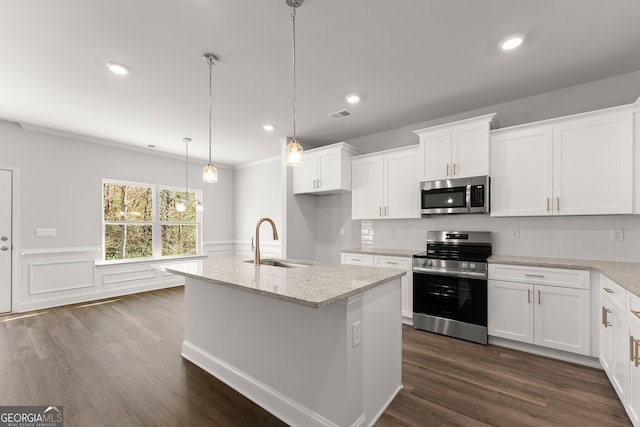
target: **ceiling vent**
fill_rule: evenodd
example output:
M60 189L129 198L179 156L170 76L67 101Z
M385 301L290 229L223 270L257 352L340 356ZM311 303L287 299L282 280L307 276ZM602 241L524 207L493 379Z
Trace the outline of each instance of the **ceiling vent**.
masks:
M353 113L348 110L345 109L329 114L329 116L335 119L339 119L351 116Z

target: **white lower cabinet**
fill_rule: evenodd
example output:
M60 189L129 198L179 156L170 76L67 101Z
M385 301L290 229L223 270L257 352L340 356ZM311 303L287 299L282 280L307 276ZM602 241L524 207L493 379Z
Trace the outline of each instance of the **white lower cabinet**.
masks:
M622 355L631 357L620 357L625 360L628 367L627 376L628 382L627 399L620 398L625 405L625 408L634 426L640 426L640 336L640 327L630 322L628 332L628 343L626 351L621 351Z
M600 294L601 309L600 312L600 361L602 366L620 399L623 403L626 400L628 383L628 375L629 371L628 364L629 360L628 356L630 339L629 336L629 327L624 314L624 307L620 307L612 297L603 289Z
M370 266L393 269L403 270L408 273L401 278L401 306L403 322L412 326L413 304L413 286L412 257L405 257L381 255L375 255L341 252L341 263L344 264L366 266Z
M590 291L589 272L586 271L490 264L488 286L488 335L584 355L590 355Z

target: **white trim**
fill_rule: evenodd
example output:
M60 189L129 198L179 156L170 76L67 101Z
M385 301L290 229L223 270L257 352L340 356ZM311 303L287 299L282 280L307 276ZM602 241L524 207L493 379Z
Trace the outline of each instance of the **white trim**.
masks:
M146 147L142 147L120 142L112 141L94 137L69 132L20 122L16 123L25 131L33 132L57 137L101 145L124 150L137 152L141 153L184 161L184 156L181 154L173 154L160 151L157 149L151 149ZM234 166L216 163L216 168L232 170ZM206 163L207 158L202 158L192 157L191 163L196 159Z
M337 427L337 425L324 417L247 374L185 340L182 346L182 357L198 366L285 422L290 425L313 426L322 426ZM364 419L364 413L357 420Z
M18 313L80 303L133 294L149 291L175 287L183 286L184 280L179 283L174 283L170 284L164 283L155 283L133 287L106 289L85 294L66 296L62 297L58 296L54 296L51 298L39 299L35 301L16 303L14 307L14 312Z
M598 358L562 351L531 344L519 342L494 336L488 336L488 344L494 345L534 354L550 358L599 369L603 369Z
M373 426L375 424L388 408L399 392L403 389L403 385L401 383L396 390L391 394L384 405L380 409L372 418L367 425L369 427ZM364 425L364 413L363 415L363 427Z
M110 273L102 273L102 281L103 285L110 285L132 281L138 280L151 279L155 278L157 274L157 270L152 267L149 268L121 271ZM139 275L136 273L140 273ZM112 277L112 279L108 278Z
M199 254L197 255L189 255L168 257L154 258L124 259L126 260L97 261L95 264L97 268L103 268L111 266L116 266L131 265L149 263L171 263L180 262L186 260L190 260L205 259L207 254Z
M28 291L29 295L33 295L46 294L50 293L84 288L95 287L95 268L93 260L76 260L72 261L55 261L51 262L29 263L28 266ZM88 264L91 271L92 279L90 283L85 283L72 286L67 286L56 288L50 288L43 290L38 290L40 291L33 290L33 279L35 271L35 268L39 267L55 265L70 265L72 264Z
M19 253L22 258L34 257L51 256L58 256L77 255L82 254L89 255L93 255L97 254L101 252L101 247L64 247L62 248L55 248L33 249L22 249Z

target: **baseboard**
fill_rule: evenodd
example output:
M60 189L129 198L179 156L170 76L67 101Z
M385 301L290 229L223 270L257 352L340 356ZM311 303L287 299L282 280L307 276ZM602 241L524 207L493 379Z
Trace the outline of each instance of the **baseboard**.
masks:
M384 413L395 398L399 392L403 389L403 385L401 384L390 396L382 407L379 411L370 421L367 425L368 427L372 427ZM364 426L364 419L363 417L363 422L362 426Z
M124 288L115 288L102 290L83 294L60 297L54 296L54 297L23 303L18 303L13 312L18 313L44 309L72 304L82 303L92 301L128 295L143 292L181 286L185 285L183 280L176 283L155 283L132 287Z
M338 427L336 424L325 418L303 405L243 372L187 341L183 341L182 350L182 357L198 366L286 423L293 426L320 426ZM356 427L362 425L360 420L365 418L363 414L352 426Z
M498 337L489 336L488 343L494 345L521 351L560 360L598 369L603 369L598 359L593 357L570 353L568 352L542 347L526 343L522 343Z

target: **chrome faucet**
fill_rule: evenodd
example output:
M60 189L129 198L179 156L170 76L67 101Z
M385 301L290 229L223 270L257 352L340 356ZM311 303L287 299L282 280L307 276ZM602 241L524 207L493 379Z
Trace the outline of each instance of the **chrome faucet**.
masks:
M267 217L262 217L258 222L256 226L255 249L254 261L254 265L260 265L261 262L260 257L260 239L259 230L262 223L266 221L270 223L272 227L273 233L273 239L278 241L278 236L275 224L273 220Z

